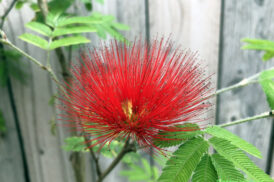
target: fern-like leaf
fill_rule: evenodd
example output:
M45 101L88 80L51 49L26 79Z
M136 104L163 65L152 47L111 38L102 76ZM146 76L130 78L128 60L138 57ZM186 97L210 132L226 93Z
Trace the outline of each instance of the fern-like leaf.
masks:
M154 145L155 145L162 148L174 146L178 145L186 141L187 140L192 138L203 133L197 124L187 123L183 123L185 124L177 125L175 126L178 128L183 131L171 132L164 132L160 131L159 134L162 137L167 139L168 140L159 139L155 139L154 141Z
M205 132L213 136L227 140L231 142L231 144L232 144L241 149L256 157L261 158L262 158L261 152L254 146L246 141L242 139L234 134L227 130L217 126L213 126L206 129Z
M232 162L229 161L219 154L216 153L211 156L211 157L213 165L214 165L218 175L219 179L226 181L230 181L228 180L235 181L244 181L244 177L243 174L238 171L235 167Z
M220 138L214 137L212 137L209 141L213 146L219 154L220 154L228 160L229 160L234 163L233 164L244 172L252 179L256 181L270 182L274 182L274 180L273 180L258 167L246 156L244 152L228 141Z
M192 173L196 167L200 160L200 159L207 150L209 146L208 142L203 139L204 138L198 137L193 139L192 139L183 144L174 152L172 157L168 160L158 181L159 182L187 182L190 178Z
M200 162L195 170L195 172L192 178L192 182L216 182L218 178L217 173L212 163L211 158L208 154L205 154L202 158Z

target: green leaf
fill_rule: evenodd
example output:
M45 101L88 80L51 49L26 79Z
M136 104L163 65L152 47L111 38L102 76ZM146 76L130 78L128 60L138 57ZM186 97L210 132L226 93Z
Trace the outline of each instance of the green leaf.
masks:
M271 109L273 110L274 108L274 79L273 81L274 77L274 69L270 70L269 70L262 72L260 75L260 79L259 77L260 84L267 98L268 103Z
M81 152L85 152L87 151L85 143L85 139L83 137L79 137L73 136L75 137L69 137L65 139L65 145L62 146L63 149L67 151Z
M68 18L61 13L63 12L59 12L60 11L53 13L54 12L49 12L46 18L46 24L54 28L58 27L59 23L60 23L67 19Z
M264 55L263 56L262 60L265 61L266 61L274 57L274 43L273 41L257 39L252 39L244 38L246 39L242 39L242 41L247 43L247 45L245 45L241 48L243 49L258 50L266 51Z
M171 140L155 139L153 142L156 146L161 147L169 147L178 145L185 141L203 133L197 124L187 123L185 123L181 125L176 125L176 127L181 129L183 131L173 132L166 132L160 131L159 134L162 137Z
M254 146L246 141L237 136L229 131L220 127L216 126L211 126L213 127L209 127L204 131L207 133L213 136L227 140L231 142L231 144L232 144L241 149L256 157L261 158L262 158L261 152Z
M2 112L0 109L0 133L5 133L7 129L6 130L6 125L4 117Z
M92 9L92 4L90 0L81 0L84 4L86 9L89 11L93 10Z
M129 30L130 28L130 27L124 24L119 23L115 22L111 24L113 25L112 26L117 29L120 30Z
M187 182L190 178L193 171L196 167L204 153L208 150L209 145L208 144L203 138L199 137L190 140L183 144L174 152L172 157L168 160L159 179L157 180L160 182Z
M32 10L36 12L40 10L38 4L36 3L31 3L30 7Z
M106 39L107 38L107 34L103 27L100 25L95 25L95 26L97 30L97 32L96 32L99 37L103 39Z
M102 19L100 18L99 18L92 16L79 16L75 17L70 17L63 19L65 20L59 21L58 25L59 27L73 24L95 24L102 23Z
M86 25L88 26L80 26L70 27L60 28L56 28L53 33L53 35L54 37L64 35L78 33L94 32L98 31L97 30L94 26L90 26Z
M220 179L224 181L230 181L228 180L235 181L243 181L245 180L243 174L237 170L236 171L235 167L232 162L229 161L219 154L216 153L211 156L212 162L215 167L216 170L219 178Z
M120 33L112 27L107 25L101 25L105 30L106 31L113 37L117 40L122 41L126 41L125 37Z
M28 23L25 26L28 28L41 34L49 37L50 36L52 32L50 28L46 25L42 23L33 21Z
M120 171L120 175L123 176L127 177L129 180L130 181L154 181L158 178L159 172L157 168L155 166L151 168L147 159L143 158L141 160L143 167L141 167L134 163L130 163L128 164L130 169L128 170L126 170ZM153 174L152 172L153 169Z
M139 162L141 158L141 155L139 153L131 152L132 153L128 153L123 157L122 161L125 163L130 164L134 162ZM121 150L122 149L118 150L121 151Z
M74 4L75 0L52 0L48 2L48 5L50 12L54 13L58 13L56 12L61 13L66 12L66 11L72 4L73 2Z
M272 51L274 51L274 42L272 41L266 40L254 39L250 39L247 38L240 40L249 44L243 46L242 49L261 50Z
M267 61L272 58L274 57L274 51L266 51L265 54L264 54L262 59L264 60L262 61Z
M15 8L18 10L22 8L25 2L26 1L17 1L15 5Z
M256 181L270 182L274 181L258 167L244 154L242 150L233 145L228 141L220 138L214 137L213 137L209 139L209 141L217 152L228 160L232 162L236 167L240 169L244 172L252 179Z
M87 43L91 41L86 38L82 36L74 36L72 37L68 37L56 40L51 43L49 49L52 50L57 48L60 47L73 45Z
M202 158L200 162L196 168L194 174L192 178L192 182L216 182L218 178L216 171L212 163L211 158L208 154L205 154Z
M43 39L40 37L32 34L26 33L21 35L20 34L19 38L22 39L22 40L32 44L43 49L47 50L48 48L48 42L44 39Z
M104 0L96 0L96 2L101 3L99 4L104 4Z

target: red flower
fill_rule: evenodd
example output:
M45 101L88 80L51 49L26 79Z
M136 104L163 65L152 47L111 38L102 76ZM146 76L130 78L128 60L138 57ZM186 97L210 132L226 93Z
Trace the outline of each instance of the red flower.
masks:
M199 117L209 105L203 104L205 95L209 92L209 79L204 77L203 72L196 60L195 54L189 52L179 51L179 49L172 50L172 46L169 41L159 41L155 40L151 46L137 42L129 46L125 44L119 44L113 41L109 47L104 46L99 50L94 50L88 54L82 54L79 66L75 66L72 72L73 78L71 84L67 89L67 93L63 102L68 113L69 120L76 123L86 133L94 136L98 143L104 144L116 138L130 138L138 142L139 146L154 146L152 142L155 138L160 139L164 136L158 135L159 131L178 131L178 127L172 126L186 122L201 121Z

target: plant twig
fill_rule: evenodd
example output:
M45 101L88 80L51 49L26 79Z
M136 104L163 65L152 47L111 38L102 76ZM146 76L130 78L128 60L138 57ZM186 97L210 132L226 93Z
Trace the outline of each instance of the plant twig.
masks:
M92 148L93 147L89 147L90 143L88 137L84 135L84 137L86 144L89 149L89 151L93 160L94 160L97 174L98 177L101 176L102 172L101 174L100 164L99 166L99 160L97 156L96 158L96 156Z
M17 51L21 54L28 58L31 61L42 69L48 72L53 79L58 85L62 89L64 89L52 69L44 65L36 59L31 56L13 44L9 41L3 31L0 30L0 33L2 38L0 38L0 42L4 44L9 46Z
M205 97L205 98L202 99L204 100L210 98L231 90L239 88L246 86L250 84L257 83L260 81L258 80L256 80L260 75L262 72L274 69L274 67L271 67L271 68L264 70L258 73L247 78L245 78L239 82L235 84L218 90L214 93L210 95Z
M40 9L43 16L46 21L46 17L48 13L48 9L47 0L37 0L37 1L39 8Z
M67 67L65 56L63 50L61 48L57 48L56 50L55 48L55 52L58 58L58 60L62 70L62 76L64 80L68 83L69 81L70 76L69 71ZM47 0L36 0L38 1L39 9L40 9L44 19L45 22L46 20L46 18L48 13L48 9ZM56 40L58 40L58 38L53 39ZM52 41L50 38L50 42Z
M110 165L104 172L104 173L101 174L103 175L100 175L97 181L98 182L102 182L103 180L115 167L122 159L127 153L131 152L136 150L134 144L130 144L129 141L130 140L127 140L123 148L116 158L114 159Z
M225 127L239 124L250 121L264 118L273 117L274 117L274 110L273 110L269 112L267 112L261 113L261 114L246 118L231 122L230 122L223 124L217 126L221 127Z
M18 0L13 0L9 7L8 8L2 16L1 19L0 29L2 29L4 24L5 19L8 15L17 1Z

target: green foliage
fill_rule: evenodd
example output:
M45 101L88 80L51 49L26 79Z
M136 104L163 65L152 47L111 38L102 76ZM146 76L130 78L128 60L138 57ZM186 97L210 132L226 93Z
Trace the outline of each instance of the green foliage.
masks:
M52 1L48 2L48 6L49 12L54 13L62 13L66 11L74 2L76 0L50 0Z
M39 11L39 5L38 7L37 3L31 3L30 6L31 9L36 12Z
M17 1L15 5L15 8L19 10L20 9L21 9L26 2L27 1Z
M84 25L82 26L72 27L60 28L56 28L53 33L52 36L53 37L64 35L80 33L95 32L97 31L95 27L94 26Z
M224 181L230 181L228 180L235 181L243 181L245 180L243 174L237 170L236 171L235 167L232 162L229 161L219 154L216 153L211 156L211 157L213 165L214 165L218 175L219 179L223 180Z
M48 22L53 22L49 24L56 26L54 27L61 27L69 25L82 24L87 24L91 25L98 24L102 24L103 22L103 21L102 17L96 16L78 16L76 17L62 17L62 19L59 18L59 16L57 20L55 17L55 20L48 19Z
M244 172L252 179L256 181L273 182L273 180L258 167L243 153L243 151L238 148L234 145L232 144L228 141L220 138L214 137L213 137L209 139L209 141L213 146L216 151L225 158L233 163L236 167L240 169Z
M158 178L159 174L158 168L154 166L153 165L152 169L147 159L143 158L141 159L142 165L144 167L140 167L138 164L134 163L130 163L128 164L130 169L128 170L124 170L120 172L120 175L123 176L127 177L129 180L130 181L141 181L152 182L156 182L157 178Z
M168 160L159 179L157 180L160 182L187 182L190 178L192 173L196 167L200 160L200 159L207 150L209 146L207 142L203 139L203 138L199 137L190 140L183 144L174 152L172 157Z
M220 127L216 126L211 126L213 127L209 127L204 131L207 133L213 136L224 139L230 142L237 147L251 154L256 157L261 158L262 158L262 156L259 150L254 146L246 141L235 135L229 131Z
M23 84L26 84L26 79L28 76L28 74L23 70L26 69L26 65L21 61L20 62L21 55L17 52L12 50L8 50L0 49L0 55L5 57L3 58L5 59L0 60L0 86L4 87L7 85L8 77L10 77L18 81Z
M49 121L51 134L55 136L56 134L56 121L55 116L52 116L51 120Z
M265 51L265 55L264 53L262 60L265 61L269 60L274 57L274 43L273 41L257 39L252 39L246 38L241 40L246 43L248 43L241 48L243 49L258 50Z
M109 34L116 39L120 41L126 41L126 40L123 36L118 30L129 30L129 27L125 25L114 22L115 17L108 15L102 15L101 13L95 12L97 13L93 13L93 16L97 18L102 19L103 23L99 24L96 24L97 30L97 35L105 40L107 32Z
M274 108L274 69L270 70L268 70L261 73L260 76L259 80L262 88L267 98L268 103L271 109L273 110Z
M113 16L105 15L98 13L94 13L90 16L67 16L59 12L54 13L50 12L46 18L46 24L42 23L38 21L33 21L26 24L26 27L46 37L47 40L39 36L32 34L28 33L22 34L19 38L25 41L43 49L48 50L52 50L60 47L67 46L83 44L90 42L87 38L77 34L86 33L90 33L97 32L99 36L103 38L107 38L107 33L109 34L118 40L125 41L125 38L117 30L128 30L129 28L128 26L115 22ZM59 36L66 36L62 38Z
M183 131L173 132L166 132L160 131L159 134L162 137L167 139L169 140L155 139L153 143L157 146L162 148L165 147L169 147L178 145L185 141L203 133L197 124L187 123L183 123L185 124L177 125L175 126Z
M75 137L69 137L65 139L65 145L61 147L66 151L81 152L85 152L87 151L84 138L83 137L79 137L73 136Z
M101 4L104 4L104 0L94 0L97 2Z
M81 0L84 4L86 9L89 11L93 10L92 9L92 5L91 0Z
M5 133L7 129L6 130L6 125L4 116L1 110L0 111L0 133Z
M48 50L48 42L44 39L38 36L28 33L25 33L21 35L20 34L19 38L25 41L34 45L43 49Z
M31 22L30 22L24 25L28 28L45 36L49 36L47 37L51 36L52 32L50 28L46 25L42 23L33 21Z
M202 158L200 162L196 168L194 174L192 178L192 182L216 182L218 178L217 175L216 171L212 163L211 158L208 154L205 154Z
M49 44L49 49L51 50L56 49L56 48L65 46L74 45L85 43L87 43L91 41L86 38L82 36L69 36L71 37L67 37L60 39L54 41Z
M107 142L101 149L101 144L93 146L92 149L94 152L98 152L105 157L109 158L113 158L117 156L118 154L122 149L124 145L124 142L116 141L118 140L114 140L110 143L111 142ZM84 137L80 136L72 136L74 137L69 137L65 139L65 143L66 143L62 148L67 151L82 152L88 152L87 146ZM130 163L134 161L138 161L140 158L140 156L138 154L134 153L129 153L123 158L123 162L128 163ZM96 143L97 142L96 140L92 140L89 145L92 145Z

